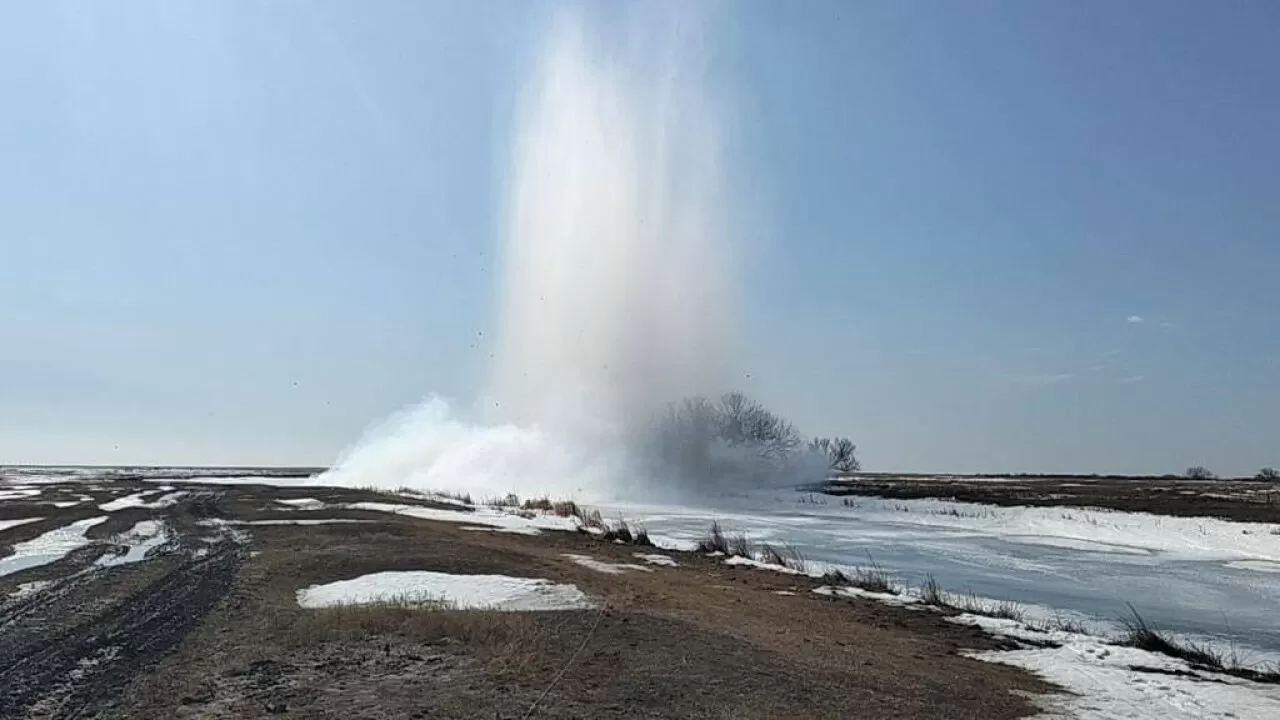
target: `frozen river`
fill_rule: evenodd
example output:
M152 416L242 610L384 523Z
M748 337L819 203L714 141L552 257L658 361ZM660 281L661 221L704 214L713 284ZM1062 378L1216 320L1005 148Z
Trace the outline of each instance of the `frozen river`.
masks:
M889 500L865 497L839 498L771 491L737 499L730 508L713 509L629 504L602 506L606 519L621 517L646 527L657 543L686 548L705 535L713 519L729 534L743 532L753 541L792 545L809 560L845 566L869 565L869 557L904 585L918 586L931 574L944 589L1078 613L1102 626L1113 625L1128 615L1127 603L1132 603L1151 625L1191 637L1213 638L1225 648L1258 655L1280 656L1280 535L1274 526L1079 508L1010 508L933 500Z

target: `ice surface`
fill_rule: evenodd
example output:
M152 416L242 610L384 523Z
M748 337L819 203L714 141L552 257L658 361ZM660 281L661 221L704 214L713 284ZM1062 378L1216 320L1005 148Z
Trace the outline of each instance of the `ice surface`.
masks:
M1266 560L1239 560L1225 563L1225 567L1235 569L1251 570L1257 572L1280 573L1280 563Z
M1127 603L1133 603L1144 617L1164 630L1189 636L1212 637L1248 650L1280 652L1280 573L1263 572L1261 562L1280 562L1280 535L1271 535L1274 525L1075 508L1012 508L936 500L897 500L852 496L844 505L840 498L783 493L758 493L725 501L717 508L631 504L615 504L597 507L606 516L620 516L647 529L651 540L661 548L693 550L715 519L727 534L744 533L752 543L788 543L802 553L815 572L824 565L845 570L875 562L899 585L920 586L930 574L948 591L1056 609L1090 619L1093 625L1112 625L1128 615Z
M29 541L13 545L13 555L0 559L0 576L6 575L56 562L72 551L92 543L84 536L88 529L107 520L106 515L74 522L64 527L47 532Z
M347 580L308 587L297 591L297 601L302 607L311 608L395 601L418 602L439 602L456 609L481 609L507 611L540 611L586 609L594 606L587 596L571 584L555 584L546 579L513 577L501 575L462 575L425 571L389 571L370 574Z
M113 538L113 544L127 546L127 551L121 554L105 555L99 558L94 564L99 567L112 567L140 562L144 560L150 551L163 545L168 541L169 537L163 522L145 520L139 522L129 531Z
M628 571L652 572L651 568L640 565L632 564L611 563L598 560L590 556L577 554L564 553L563 555L581 566L606 574L622 574Z

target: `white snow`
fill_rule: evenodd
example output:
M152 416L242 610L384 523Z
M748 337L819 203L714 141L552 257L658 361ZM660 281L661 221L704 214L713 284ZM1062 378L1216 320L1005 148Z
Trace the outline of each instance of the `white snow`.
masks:
M563 553L563 556L568 558L575 563L601 573L610 574L622 574L628 571L652 572L651 568L642 565L613 563L597 560L590 556L577 554Z
M417 518L445 522L464 523L468 525L485 525L520 534L537 534L542 530L577 530L575 519L543 514L538 514L528 517L494 508L478 507L473 511L450 510L403 504L372 502L358 502L340 506L347 509L385 512Z
M153 490L137 492L99 505L99 509L106 512L113 512L129 508L159 509L171 506L177 503L180 499L188 494L186 491L174 491L170 485ZM143 499L164 491L171 491L150 502Z
M105 512L114 512L128 508L143 507L146 505L144 498L150 495L158 493L159 489L150 491L144 491L121 497L116 499L99 505L99 509Z
M651 564L666 567L678 567L678 563L674 559L667 555L652 553L641 553L637 552L632 555Z
M54 581L48 580L42 580L40 581L33 581L19 584L14 592L9 593L8 598L14 600L18 600L35 594L45 589L54 585Z
M766 563L755 559L738 556L732 556L723 561L725 565L742 566L750 566L755 568L769 570L780 573L796 575L807 575L805 572L788 567L776 564Z
M331 524L353 524L374 522L367 520L344 518L315 518L311 519L272 519L248 521L229 521L229 524L255 526L277 526L292 525L307 526Z
M18 489L0 490L0 501L8 500L21 499L40 495L42 491L37 488L24 488Z
M71 501L52 501L42 502L41 504L51 505L56 508L63 509L75 506L83 502L79 500L73 500Z
M112 567L140 562L144 560L150 551L165 544L168 540L169 536L163 523L150 520L137 522L131 530L113 538L112 543L127 546L127 551L121 554L101 556L94 564L99 567Z
M25 524L39 521L44 518L38 517L33 517L31 518L10 519L8 520L0 519L0 531Z
M1177 659L1132 648L1113 645L1098 637L1063 632L1039 633L1012 621L963 614L950 620L960 623L976 625L992 633L1023 639L1057 643L1060 647L1032 648L1009 651L988 651L968 653L974 658L1026 668L1074 694L1037 697L1048 717L1081 720L1199 720L1203 718L1233 718L1237 720L1271 720L1280 716L1280 687L1197 670ZM1167 671L1163 673L1132 670L1134 666ZM1200 677L1172 675L1167 672L1193 672Z
M897 594L874 592L851 586L823 586L813 590L814 593L828 596L858 598L873 600L890 606L903 606L914 605L920 602L918 598L909 594Z
M13 555L0 559L0 577L24 570L56 562L72 551L91 543L84 535L89 528L107 520L106 515L74 522L64 527L47 532L29 541L13 545Z
M286 499L276 499L277 503L301 509L310 510L322 509L326 506L325 503L315 498L307 497L302 498Z
M591 600L572 584L555 584L545 579L512 577L501 575L459 575L427 571L389 571L370 574L347 580L312 586L297 591L297 601L302 607L311 608L384 602L439 603L454 609L478 609L508 611L540 611L586 609L593 607Z

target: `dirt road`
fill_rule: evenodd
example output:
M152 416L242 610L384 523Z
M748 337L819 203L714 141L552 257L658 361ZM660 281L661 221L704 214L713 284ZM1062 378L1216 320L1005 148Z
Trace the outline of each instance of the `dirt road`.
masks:
M634 556L643 549L566 531L523 535L349 507L353 502L389 502L386 496L350 490L168 484L135 480L96 483L83 481L43 486L39 495L0 500L0 520L43 518L0 530L0 558L74 521L106 516L89 530L86 544L51 562L0 577L0 717L65 718L426 717L435 718L1015 718L1035 712L1025 694L1052 690L1019 670L963 658L962 649L996 647L994 640L932 614L813 594L817 580L734 566L697 554L668 553L678 567L648 565ZM384 607L308 610L297 605L296 592L309 586L392 569L542 578L575 585L596 601L595 610L524 613ZM102 558L119 557L137 523L162 523L165 537L140 561L99 568ZM615 575L584 566L569 555L634 566ZM465 508L398 496L390 501L465 513Z

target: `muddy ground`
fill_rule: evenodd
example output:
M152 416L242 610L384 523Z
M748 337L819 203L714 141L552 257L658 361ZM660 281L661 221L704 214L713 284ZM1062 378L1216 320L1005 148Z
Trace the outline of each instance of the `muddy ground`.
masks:
M1210 517L1247 522L1280 523L1280 483L1234 480L1190 480L1175 478L1036 477L995 480L985 478L867 475L841 479L827 484L823 491L833 495L861 495L900 499L934 498L1009 506L1067 506L1090 507L1188 517Z
M466 525L332 507L362 500L389 501L386 496L351 490L203 484L138 477L41 484L38 496L0 500L0 520L38 517L42 520L0 530L0 562L18 544L79 519L107 516L88 532L90 543L55 562L0 577L0 718L979 718L997 720L1034 714L1028 695L1054 690L1019 670L964 658L962 650L998 647L997 641L935 614L813 594L817 580L726 564L699 554L667 553L680 564L607 575L572 562L566 552L640 565L636 548L572 532L547 531L533 536L465 529ZM294 598L301 588L387 569L539 577L576 585L598 602L597 610L523 613L373 607L306 610ZM165 522L170 539L138 563L96 569L94 560L117 551L118 535L146 518ZM184 495L167 507L100 510L100 504L163 483ZM243 525L246 521L340 518L363 522L307 525ZM313 497L330 506L306 511L276 501ZM432 501L397 496L393 502L431 505Z

